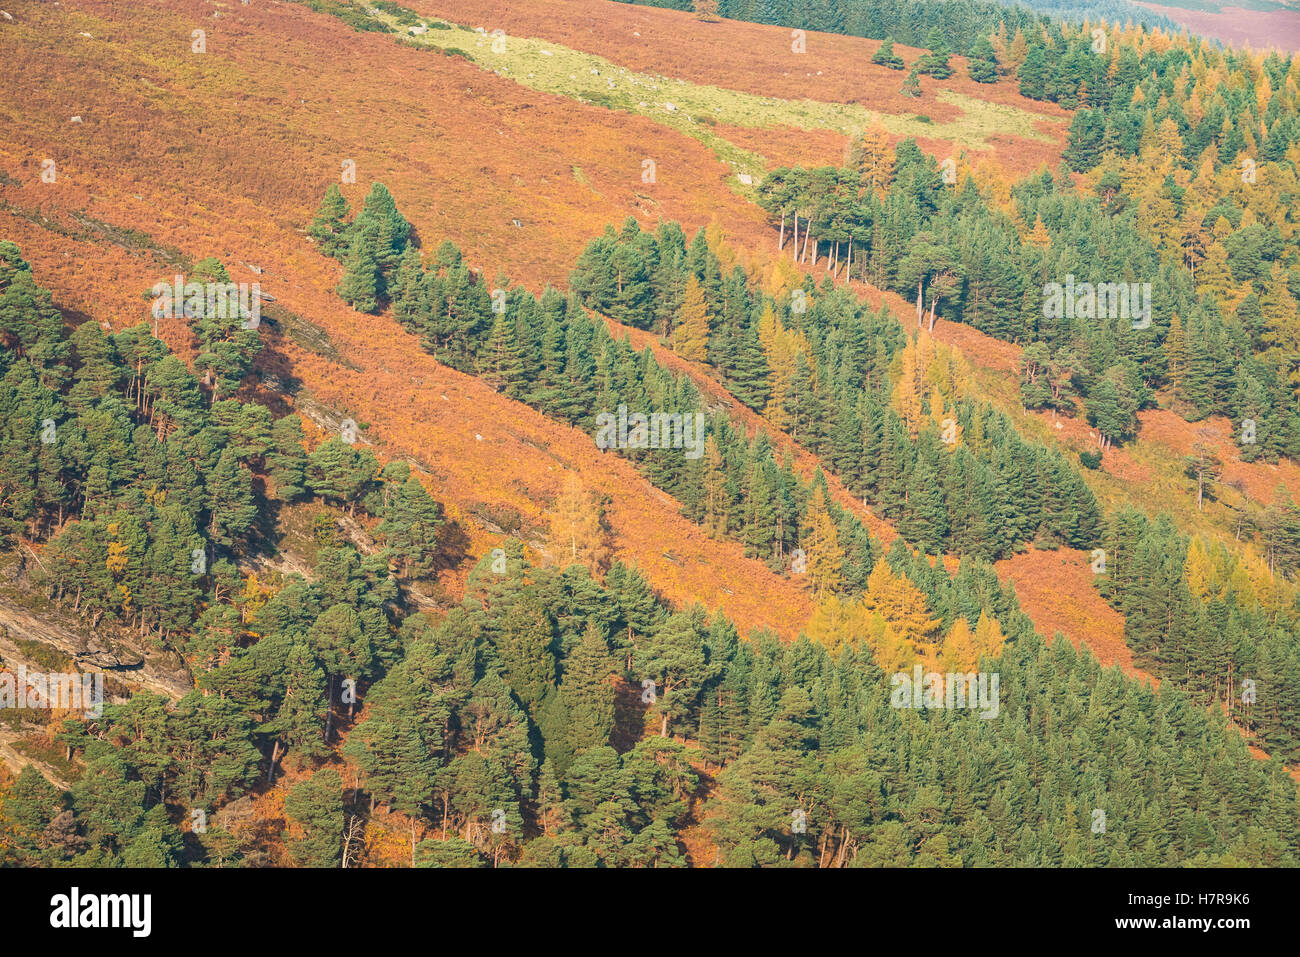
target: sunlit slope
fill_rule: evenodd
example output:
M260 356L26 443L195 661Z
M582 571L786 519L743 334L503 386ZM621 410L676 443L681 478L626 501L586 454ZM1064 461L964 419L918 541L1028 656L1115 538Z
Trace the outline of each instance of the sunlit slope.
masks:
M216 254L240 281L258 281L277 304L322 327L342 361L331 361L270 328L260 369L280 381L296 379L313 404L356 419L382 456L412 456L429 468L435 488L480 551L498 539L477 517L516 512L522 532L544 537L547 514L567 472L576 472L590 492L606 498L616 557L638 564L666 598L724 609L743 630L764 625L790 637L807 621L810 603L798 585L743 557L741 545L712 541L619 457L596 450L589 436L553 422L434 361L389 318L358 316L334 295L340 267L318 254L300 232L343 157L357 160L358 184L344 189L356 202L373 177L389 184L426 244L450 237L491 276L499 266L531 282L563 276L587 237L630 212L646 121L549 100L456 59L403 48L293 5L229 8L215 22L208 4L146 5L124 9L104 2L14 5L14 22L0 33L0 59L22 65L16 76L5 70L0 233L18 243L62 308L121 327L149 317L143 291L174 272L168 247L191 259ZM689 178L661 195L664 215L699 225L712 216L742 235L756 228L757 212L727 198L717 179ZM702 171L717 165L694 141L659 132L665 148ZM189 332L164 322L159 335L185 355ZM207 54L190 53L190 29L206 28ZM40 181L43 158L57 158L55 183ZM572 179L577 164L590 187ZM323 74L309 83L305 64Z
M643 118L533 91L454 56L402 46L391 36L362 32L294 3L214 6L197 0L127 4L73 0L58 6L24 1L6 6L15 19L0 30L0 124L0 170L25 187L4 186L8 202L83 210L113 224L184 236L183 249L235 259L276 246L288 257L306 250L300 234L329 182L338 181L345 161L355 163L356 186L344 190L356 202L372 180L385 181L427 242L456 241L472 265L536 285L562 278L589 237L628 215L671 218L696 227L715 219L733 235L757 238L763 214L721 186L730 171L701 143ZM652 185L642 177L647 143L653 143L660 173ZM41 162L48 157L56 163L57 183L40 184ZM206 53L192 53L192 31L202 29Z
M318 255L300 231L345 158L356 162L357 183L343 188L355 205L372 179L387 182L427 247L449 237L491 278L500 271L533 287L563 280L586 239L632 212L648 223L677 218L691 231L716 217L733 242L764 255L775 243L756 209L727 186L731 170L706 145L651 118L536 91L454 56L404 46L393 36L363 33L297 4L216 7L202 3L118 5L80 0L70 4L13 3L0 39L3 75L0 202L12 208L2 223L68 309L122 326L147 316L138 294L172 271L163 257L130 253L133 229L192 258L215 253L241 281L259 280L284 306L322 325L359 372L334 364L288 340L277 342L260 366L299 378L312 398L364 422L388 454L411 454L445 472L446 496L470 515L480 505L509 506L537 527L576 451L534 467L541 455L524 440L493 453L493 420L520 421L534 414L431 362L392 321L353 314L332 295L339 267ZM783 38L781 29L736 23L700 24L683 14L588 0L512 4L507 29L560 37L571 50L594 50L633 69L649 69L655 56L687 78L782 96L822 99L848 91L835 67L815 84L757 53L756 37ZM671 543L658 515L676 512L641 482L638 511L619 518L620 497L611 507L624 556L658 566L655 579L678 598L752 599L761 613L768 591L789 607L777 617L734 612L742 621L792 633L806 620L804 593L748 561L717 588ZM1177 462L1197 427L1154 411L1135 446L1110 452L1093 484L1108 503L1151 504L1154 475L1182 522L1227 535L1217 502L1198 515ZM1086 422L1017 413L1015 398L1016 347L940 321L935 332L976 362L985 393L1017 416L1021 430L1077 449L1089 446ZM870 40L812 37L844 71L869 66ZM456 0L438 0L415 7L493 30L492 4L476 17ZM1294 467L1239 465L1261 498ZM703 30L732 31L748 43L717 44L698 37ZM897 297L861 287L867 297L890 302L905 322L909 306ZM658 155L656 183L642 182L647 143ZM55 159L57 180L41 183L41 161ZM185 352L182 331L162 329L163 337ZM195 29L205 30L206 53L192 53ZM695 528L684 522L671 539L693 540ZM1052 630L1028 597L1025 605L1042 628ZM536 428L554 430L550 443L567 431L537 419ZM763 131L751 130L754 148L763 149ZM740 585L753 572L762 589ZM700 548L733 549L701 538Z
M1013 79L982 85L968 78L965 58L953 56L954 76L942 81L921 77L922 97L912 98L899 93L906 73L870 63L880 43L869 39L811 32L802 36L803 53L797 53L790 28L727 20L703 23L689 13L599 0L409 0L403 5L423 15L486 31L501 30L507 38L503 56L513 55L508 38L546 39L669 82L682 81L772 100L839 105L850 129L857 114L869 114L896 135L915 135L923 149L945 157L956 149L981 150L1005 169L1023 172L1058 163L1070 114L1055 105L1021 97ZM786 116L787 129L809 138L823 128L810 121L817 110L810 106L804 119ZM924 51L896 44L895 51L909 67ZM768 125L766 104L746 126Z
M1300 499L1300 467L1287 458L1276 463L1243 461L1237 439L1239 428L1221 415L1191 423L1166 407L1141 410L1137 437L1105 451L1100 468L1082 473L1106 508L1129 504L1148 512L1166 511L1185 533L1213 535L1225 541L1237 542L1235 512L1246 498L1253 503L1268 505L1283 488L1294 499ZM1081 403L1073 410L1024 411L1018 393L1021 346L991 337L969 325L938 319L933 330L934 339L957 348L972 365L980 395L1012 418L1019 433L1076 453L1097 451L1098 435L1087 420ZM1220 480L1198 510L1195 481L1184 472L1184 461L1198 442L1210 443L1223 464ZM853 288L876 309L885 304L906 329L916 329L915 306L896 294L854 280ZM1163 405L1168 397L1157 395L1157 402Z

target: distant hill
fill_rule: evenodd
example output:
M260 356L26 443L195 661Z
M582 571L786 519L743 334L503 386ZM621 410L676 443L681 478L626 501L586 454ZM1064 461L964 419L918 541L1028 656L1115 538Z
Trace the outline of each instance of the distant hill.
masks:
M1219 4L1203 0L1182 0L1176 5L1163 6L1149 3L1138 3L1143 7L1160 13L1179 24L1203 36L1236 46L1245 46L1257 50L1277 49L1287 52L1300 52L1300 5L1275 3L1265 0L1249 0L1238 5Z

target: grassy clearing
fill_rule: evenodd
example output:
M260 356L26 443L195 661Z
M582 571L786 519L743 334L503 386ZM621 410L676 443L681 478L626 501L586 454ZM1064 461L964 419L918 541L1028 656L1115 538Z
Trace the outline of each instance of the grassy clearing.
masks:
M917 116L880 113L858 105L809 100L780 99L628 70L596 55L580 52L546 40L489 33L452 24L436 23L425 34L403 36L408 44L439 49L448 54L466 56L478 65L533 90L642 116L699 140L734 170L728 184L746 199L755 199L753 186L739 177L759 180L767 165L763 156L736 146L714 131L714 123L766 130L778 127L829 131L851 135L871 125L881 125L892 134L946 140L975 151L990 148L990 136L1008 134L1046 142L1052 140L1035 129L1036 116L1018 108L987 102L950 91L940 91L938 98L961 109L958 119L937 124ZM379 10L375 15L394 31L406 34L406 28Z
M1195 481L1183 472L1183 457L1154 437L1132 438L1120 447L1122 471L1133 475L1115 475L1105 469L1086 469L1078 460L1080 430L1087 431L1080 423L1083 413L1080 407L1071 418L1061 418L1066 428L1058 430L1047 416L1022 414L1017 380L1007 374L975 366L974 375L978 394L1013 421L1018 432L1026 439L1037 440L1066 454L1075 463L1106 514L1126 506L1135 506L1152 517L1164 512L1184 534L1214 537L1232 547L1235 541L1236 522L1233 510L1242 506L1242 494L1222 483L1214 482L1201 511L1195 505ZM1093 443L1085 443L1087 449L1092 451Z
M68 761L63 745L46 741L42 732L36 732L12 743L13 749L28 758L45 764L61 777L64 782L71 783L79 779L84 772L84 766L77 760ZM39 715L43 718L48 717L48 711Z
M963 113L957 119L937 124L917 122L914 118L881 114L878 121L892 132L907 136L929 136L949 140L974 149L988 148L990 135L1013 136L1041 142L1054 142L1054 138L1039 131L1037 126L1044 118L1014 106L984 100L951 90L940 90L935 94L938 100L958 107Z

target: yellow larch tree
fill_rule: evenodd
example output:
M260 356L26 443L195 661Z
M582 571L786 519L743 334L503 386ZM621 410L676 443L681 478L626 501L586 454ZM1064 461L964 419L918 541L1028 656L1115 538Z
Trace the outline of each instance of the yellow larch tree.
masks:
M939 660L941 669L946 672L967 672L975 669L978 663L979 653L972 630L964 617L958 617L944 639Z
M1188 552L1184 570L1185 578L1190 591L1199 598L1207 601L1220 597L1221 593L1220 577L1214 560L1208 552L1202 540L1198 537L1192 539L1188 547Z
M836 592L841 587L845 554L838 540L838 533L830 513L823 488L819 485L815 490L808 507L800 533L800 543L805 552L807 574L814 594L819 597Z
M970 366L959 349L930 339L930 346L933 350L933 354L924 372L924 381L927 386L937 390L946 400L954 402L967 395L971 387L972 375Z
M834 594L827 594L817 601L805 633L810 640L823 645L834 655L843 646L854 648L868 636L872 619L858 600L842 598Z
M551 539L558 553L558 562L562 565L577 563L585 565L594 574L602 571L610 556L602 510L576 474L569 473L550 513Z
M975 629L975 643L980 657L995 658L1001 655L1005 639L999 621L982 611Z
M906 576L895 574L883 557L877 561L869 578L862 600L864 608L869 612L878 613L903 639L915 642L919 647L938 646L941 623L930 616L925 596Z
M1004 67L1008 75L1015 75L1027 56L1028 50L1027 40L1018 26L1009 47L1008 53Z
M873 125L866 128L857 138L851 150L850 163L860 172L862 189L879 197L884 195L892 179L894 170L894 152L888 131L881 125Z
M759 340L769 367L769 398L764 414L776 429L785 430L792 425L786 408L787 398L793 386L800 352L807 356L811 351L805 338L798 330L786 330L769 306L759 318Z
M692 273L687 280L677 324L673 334L674 341L673 346L675 352L684 358L694 361L706 361L709 336L709 318L703 290L696 276Z
M875 614L871 617L867 635L868 641L877 664L886 675L910 670L920 657L914 644L903 636L897 629L887 623L881 615Z
M926 391L926 375L935 356L935 345L930 335L922 329L914 334L896 359L896 380L892 396L893 406L904 422L913 438L917 437L923 419L922 398Z
M1293 387L1300 395L1300 313L1295 298L1289 293L1286 271L1276 261L1272 266L1270 277L1260 298L1260 305L1265 327L1265 338L1269 348L1264 352L1265 357L1273 360L1284 373Z
M1191 271L1194 280L1199 266L1204 259L1210 235L1203 225L1205 210L1197 205L1189 203L1180 221L1180 243L1184 263Z
M703 525L706 532L714 537L721 538L725 536L727 531L727 497L725 463L714 436L710 433L705 442L703 485L705 511Z
M1025 238L1026 241L1040 248L1047 249L1051 244L1051 237L1040 217L1037 217L1034 225Z

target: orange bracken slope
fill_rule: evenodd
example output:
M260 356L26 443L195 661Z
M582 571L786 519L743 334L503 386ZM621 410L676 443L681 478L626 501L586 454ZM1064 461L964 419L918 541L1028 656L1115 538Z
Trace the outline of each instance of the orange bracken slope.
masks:
M1002 134L991 140L993 158L1006 169L1028 174L1044 163L1054 167L1059 161L1070 113L1053 104L1023 98L1014 83L979 84L968 78L965 58L953 57L954 76L943 81L921 76L922 95L919 100L900 94L904 73L870 63L879 41L833 34L805 32L802 53L793 52L791 28L728 20L704 23L688 12L599 0L405 0L405 5L423 15L506 34L544 38L607 59L628 69L781 99L801 99L861 105L879 112L901 115L923 113L939 124L960 116L960 107L934 98L939 88L993 103L1013 105L1040 118L1037 128L1057 138L1053 144ZM824 145L813 141L814 134L792 131L787 134L804 138L803 150L816 150L820 156L800 162L829 162ZM909 66L926 51L895 44L895 51ZM947 154L950 149L938 140L921 140L921 148ZM763 152L761 137L748 142Z
M193 2L130 7L88 0L60 5L14 5L15 21L0 33L0 58L20 68L4 74L0 203L0 234L17 242L61 307L121 327L148 318L142 292L173 271L154 257L95 236L90 219L141 232L196 259L212 253L228 264L236 281L256 281L284 307L320 325L358 371L334 364L273 333L261 367L299 379L314 400L363 422L382 455L412 455L429 466L436 493L456 515L471 516L479 507L515 509L526 527L541 526L566 471L575 471L593 492L607 497L616 555L640 566L660 592L678 604L696 600L727 612L744 631L762 625L792 637L809 617L810 601L799 585L744 557L740 545L712 541L619 457L597 451L589 437L554 422L437 363L389 318L357 315L333 295L340 267L317 253L300 233L342 158L356 159L360 183L344 190L356 202L371 178L385 181L427 245L451 237L491 276L498 262L532 284L563 275L589 236L634 210L642 139L652 131L649 122L535 94L456 59L405 48L297 6L231 6L215 21L209 4ZM699 173L659 192L662 214L697 227L714 218L741 236L759 229L759 214L722 188L723 168L695 141L654 128L662 146ZM183 354L191 349L188 330L165 323L159 334ZM207 28L207 54L190 53L190 30ZM39 161L57 157L56 182L40 182ZM485 549L491 539L465 517L473 548ZM579 165L589 186L572 178ZM300 73L306 62L320 75Z

